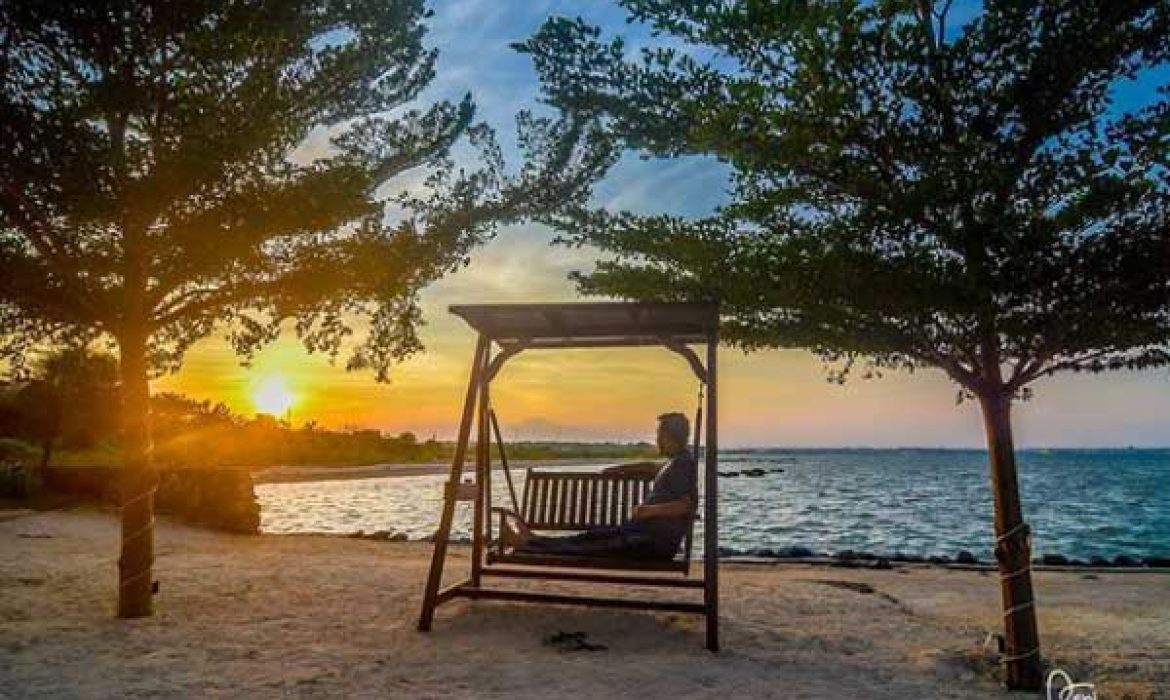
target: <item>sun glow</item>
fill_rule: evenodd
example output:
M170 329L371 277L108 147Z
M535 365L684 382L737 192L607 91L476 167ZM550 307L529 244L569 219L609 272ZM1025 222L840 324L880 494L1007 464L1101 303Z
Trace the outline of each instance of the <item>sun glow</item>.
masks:
M251 394L251 400L257 411L275 416L286 416L295 401L295 397L288 387L287 383L284 378L278 375L270 375L258 382Z

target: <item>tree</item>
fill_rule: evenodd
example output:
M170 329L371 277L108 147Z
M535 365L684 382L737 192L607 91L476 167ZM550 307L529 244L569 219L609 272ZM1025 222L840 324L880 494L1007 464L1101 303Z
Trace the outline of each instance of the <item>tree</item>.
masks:
M519 48L533 57L548 100L568 114L599 119L624 146L658 156L697 154L717 157L733 170L732 202L706 217L643 216L582 209L552 218L569 243L594 244L612 255L578 281L586 293L653 299L719 299L727 341L744 348L805 347L824 355L838 381L863 357L869 375L888 369L939 368L983 409L995 503L995 533L1005 612L1007 683L1012 688L1038 688L1041 664L1029 568L1029 537L1018 495L1010 409L1035 380L1060 372L1155 367L1170 361L1170 238L1167 233L1169 112L1164 71L1170 49L1170 4L1163 0L986 0L975 17L956 23L949 2L918 0L743 2L626 0L620 4L666 39L636 56L583 21L554 18ZM1114 86L1126 80L1142 84L1152 104L1128 107L1113 100Z
M309 350L336 354L346 345L351 368L373 368L383 380L392 363L419 350L417 294L424 285L465 262L468 251L502 222L514 221L558 202L583 198L594 171L610 160L603 142L591 145L589 125L519 116L520 142L528 157L520 171L507 171L489 127L475 123L472 99L412 107L434 74L435 52L424 47L423 0L250 0L218 1L100 0L83 2L0 3L0 256L0 355L19 366L32 348L48 343L103 340L115 346L120 361L124 456L119 616L151 614L153 523L149 380L154 373L176 368L190 344L220 328L244 356L291 324ZM477 165L459 170L449 152L464 135ZM304 145L311 135L329 143L315 150ZM400 174L402 195L385 194Z
M15 394L13 403L18 414L19 436L34 440L41 448L40 466L42 470L49 465L54 447L63 436L75 444L91 444L109 425L108 418L116 408L117 362L111 355L91 352L83 347L53 351L37 362L32 373Z

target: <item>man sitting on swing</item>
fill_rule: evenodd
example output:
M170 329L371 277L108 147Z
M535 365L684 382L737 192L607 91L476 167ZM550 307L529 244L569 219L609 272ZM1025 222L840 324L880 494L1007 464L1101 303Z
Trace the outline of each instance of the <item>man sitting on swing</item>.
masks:
M688 447L690 427L687 417L680 413L666 413L658 417L657 444L660 454L670 459L664 464L642 462L609 467L603 473L631 475L642 474L655 476L650 492L642 504L636 507L630 519L617 526L597 526L575 535L558 537L536 535L519 519L513 518L503 534L504 544L513 546L515 552L548 555L583 555L650 560L673 558L687 532L697 504L697 464Z

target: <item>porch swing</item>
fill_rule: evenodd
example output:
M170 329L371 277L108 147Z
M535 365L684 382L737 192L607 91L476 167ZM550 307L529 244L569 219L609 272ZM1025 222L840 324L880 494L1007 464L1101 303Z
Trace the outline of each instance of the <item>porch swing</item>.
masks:
M716 367L717 309L711 304L609 302L605 303L466 305L450 308L479 333L449 480L445 483L443 507L418 625L423 632L431 628L436 607L456 597L696 613L706 616L706 647L718 650L718 587ZM499 515L501 533L505 517L518 517L536 531L574 531L600 525L615 525L626 519L648 494L652 476L528 468L522 494L518 499L499 425L489 397L489 386L507 360L523 351L542 349L632 347L661 346L685 358L700 383L699 405L696 410L694 452L697 460L703 432L703 391L706 387L706 441L702 519L695 513L679 559L646 561L609 557L528 554L509 550L493 536L492 515ZM647 600L533 591L484 586L485 577L694 589L703 589L702 602L681 600ZM446 550L457 503L470 501L473 507L472 555L469 579L441 588ZM513 508L493 508L491 488L491 437L495 437ZM690 576L694 521L703 522L703 577ZM464 484L462 474L473 425L476 429L475 480ZM690 346L706 345L706 366ZM492 343L500 348L492 355Z
M522 496L517 498L511 470L495 410L489 406L488 412L511 502L512 508L489 507L489 511L499 516L498 532L503 534L508 517L517 518L530 529L546 531L582 531L599 526L616 526L631 518L634 510L650 495L654 477L645 473L619 474L527 468ZM681 559L631 561L617 558L576 555L553 555L512 550L506 546L502 537L493 539L489 524L487 562L580 568L631 568L641 570L689 573L693 543L694 522L699 518L697 512L691 512L688 521L688 528L683 540ZM697 461L701 444L703 391L704 383L700 382L693 426L692 454Z

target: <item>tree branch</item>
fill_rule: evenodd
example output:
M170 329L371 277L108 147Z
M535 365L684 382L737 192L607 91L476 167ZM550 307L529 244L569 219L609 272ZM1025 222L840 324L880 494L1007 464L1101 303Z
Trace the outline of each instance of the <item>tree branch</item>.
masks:
M52 275L58 278L63 285L74 290L77 296L78 304L83 313L98 321L106 321L108 317L97 309L93 295L66 260L64 242L52 231L52 227L35 215L36 209L12 179L6 177L0 201L8 217L16 224L15 228L32 247Z

